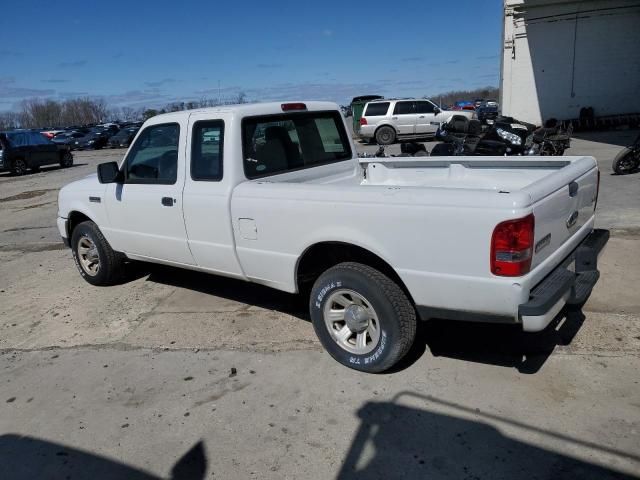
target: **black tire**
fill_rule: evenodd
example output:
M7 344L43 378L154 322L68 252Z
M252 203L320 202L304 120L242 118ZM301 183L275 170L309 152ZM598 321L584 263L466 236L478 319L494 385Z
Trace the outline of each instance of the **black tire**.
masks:
M309 307L311 317L315 332L323 346L332 357L343 365L353 369L371 373L378 373L388 370L396 364L407 354L415 339L417 322L415 309L401 288L392 280L377 270L366 265L352 262L345 262L328 269L315 282L311 292ZM366 300L376 314L378 334L377 343L370 337L364 336L372 340L368 347L372 349L363 355L348 351L334 339L325 320L324 311L328 301L339 296L343 292L354 292ZM334 333L340 328L337 324Z
M640 153L636 153L632 150L628 148L625 148L614 158L612 166L614 172L618 175L624 175L632 172L637 169L640 165Z
M387 126L383 126L376 130L375 136L376 142L380 145L389 145L394 143L396 139L396 133L393 127Z
M86 221L77 225L74 229L71 236L71 245L74 261L82 277L89 283L96 286L103 286L112 285L118 282L123 276L123 259L122 254L114 251L109 244L95 223L91 221ZM90 274L83 266L83 260L79 251L79 245L81 241L88 241L95 246L98 260L98 268L95 274Z
M68 151L63 153L61 159L60 164L61 168L68 168L72 166L74 160L73 156L70 151Z
M17 176L21 176L27 173L28 166L25 160L21 158L17 158L15 159L14 159L11 165L11 171L13 175Z

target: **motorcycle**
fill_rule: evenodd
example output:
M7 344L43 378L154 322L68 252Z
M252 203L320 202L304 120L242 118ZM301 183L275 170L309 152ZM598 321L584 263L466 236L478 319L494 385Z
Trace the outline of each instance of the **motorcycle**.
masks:
M430 156L472 155L477 156L497 156L534 155L538 154L533 147L533 133L535 126L521 122L509 117L499 117L489 129L483 132L481 123L477 120L470 120L460 116L453 116L449 122L440 125L436 137L444 142L435 146Z
M614 172L618 175L623 175L628 174L636 170L640 167L640 133L635 140L633 145L626 147L615 156L612 166Z
M498 117L494 123L487 129L483 131L479 121L453 117L449 122L441 125L436 135L440 139L445 142L443 146L437 146L435 155L470 155L493 156L520 156L525 155L562 156L571 143L572 127L564 129L554 121L539 129L535 125L517 120L511 117Z
M545 156L562 156L566 150L570 148L573 126L571 125L566 129L564 129L554 121L542 127L535 130L533 141L535 154Z

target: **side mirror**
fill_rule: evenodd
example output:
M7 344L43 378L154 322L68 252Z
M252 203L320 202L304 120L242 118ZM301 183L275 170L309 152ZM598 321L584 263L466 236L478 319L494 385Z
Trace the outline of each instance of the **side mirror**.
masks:
M434 114L437 115L440 113L441 113L441 109L437 107L435 107L434 110Z
M114 183L120 182L122 178L117 162L108 162L97 165L97 171L99 182L103 184Z

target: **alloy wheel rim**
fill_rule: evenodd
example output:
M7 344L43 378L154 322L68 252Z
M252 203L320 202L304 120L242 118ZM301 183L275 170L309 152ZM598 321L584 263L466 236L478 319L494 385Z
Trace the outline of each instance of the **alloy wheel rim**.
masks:
M369 301L362 295L352 290L346 289L335 290L328 298L323 309L325 325L332 339L344 350L353 354L363 355L372 351L377 345L380 338L380 324L377 314Z
M82 236L78 242L78 247L77 251L80 264L84 272L92 277L97 275L100 269L100 261L97 247L93 241L87 236Z

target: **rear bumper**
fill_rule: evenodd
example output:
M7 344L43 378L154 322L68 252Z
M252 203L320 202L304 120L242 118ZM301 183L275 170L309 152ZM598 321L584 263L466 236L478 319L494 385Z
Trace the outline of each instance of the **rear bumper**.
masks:
M360 128L359 133L360 137L365 138L371 138L374 136L376 127L375 125L361 125Z
M580 305L586 301L599 278L599 272L597 268L598 257L609 239L609 230L596 229L581 242L576 249L539 283L531 290L529 299L526 303L519 305L518 313L525 331L534 332L544 329L562 309L565 304Z

